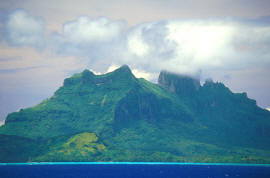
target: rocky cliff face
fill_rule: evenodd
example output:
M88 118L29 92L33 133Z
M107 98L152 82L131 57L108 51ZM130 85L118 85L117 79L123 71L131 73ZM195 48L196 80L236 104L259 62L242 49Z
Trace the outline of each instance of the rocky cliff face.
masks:
M190 77L187 76L174 74L166 71L161 71L161 72L158 79L158 84L169 91L177 94L183 96L191 96L195 95L198 90L199 92L200 86L200 81L197 79Z
M159 111L159 102L155 95L154 95L150 93L144 93L142 88L140 86L136 86L128 92L126 96L121 99L118 103L115 109L115 113L114 117L115 125L117 126L130 123L134 120L142 119L151 121L155 121L159 116L160 112Z

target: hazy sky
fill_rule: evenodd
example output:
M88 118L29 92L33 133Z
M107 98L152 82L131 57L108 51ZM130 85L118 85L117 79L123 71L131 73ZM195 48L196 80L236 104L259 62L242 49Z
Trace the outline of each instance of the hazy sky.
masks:
M270 1L266 0L192 0L188 1L176 0L163 1L159 0L101 0L97 1L87 0L11 0L7 1L1 0L0 5L0 122L4 120L7 114L16 110L34 105L46 98L52 96L54 91L62 84L64 78L88 68L98 73L103 73L123 64L128 64L136 76L143 77L155 82L160 70L164 69L174 72L201 76L202 81L210 76L215 81L221 81L234 92L246 92L250 98L257 100L258 105L265 108L270 106Z

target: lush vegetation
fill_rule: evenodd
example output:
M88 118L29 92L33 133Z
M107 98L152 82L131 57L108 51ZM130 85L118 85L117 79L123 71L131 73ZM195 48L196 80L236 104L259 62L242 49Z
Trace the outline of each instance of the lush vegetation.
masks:
M142 79L138 79L133 76L128 66L123 66L115 71L104 75L95 75L91 72L86 70L65 80L63 86L57 90L52 97L33 107L9 114L4 125L0 129L0 162L54 161L162 161L185 162L217 162L252 163L270 163L270 112L258 107L255 101L248 98L245 93L237 94L233 93L221 83L207 82L201 87L199 80L190 77L177 75L166 72L161 72L158 85Z

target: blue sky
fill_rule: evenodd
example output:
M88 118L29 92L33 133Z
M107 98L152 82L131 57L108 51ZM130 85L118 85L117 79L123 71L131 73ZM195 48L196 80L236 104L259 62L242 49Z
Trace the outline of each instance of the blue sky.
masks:
M257 100L258 105L264 108L270 107L270 21L270 1L266 0L253 1L249 0L221 0L217 1L211 0L184 1L178 0L143 0L102 0L98 1L84 0L73 1L69 0L48 1L28 0L0 1L0 121L3 121L8 113L13 112L21 108L32 106L53 95L54 91L61 86L64 79L74 73L79 72L87 68L99 73L110 71L123 64L128 64L135 75L156 82L159 71L164 69L172 72L193 75L200 75L202 81L210 77L215 81L224 82L233 92L246 92L250 98Z

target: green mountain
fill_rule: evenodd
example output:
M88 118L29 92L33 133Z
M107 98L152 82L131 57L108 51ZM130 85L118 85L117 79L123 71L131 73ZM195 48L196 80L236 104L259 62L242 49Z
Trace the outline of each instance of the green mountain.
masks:
M31 108L23 109L8 115L4 124L0 129L0 162L58 161L155 161L178 162L220 162L243 163L270 163L270 112L258 107L255 101L248 98L246 93L233 93L221 83L207 81L202 87L198 79L187 76L173 74L165 71L161 71L157 85L134 76L128 66L125 65L114 71L103 75L94 75L89 69L64 80L64 85L57 90L52 97Z

